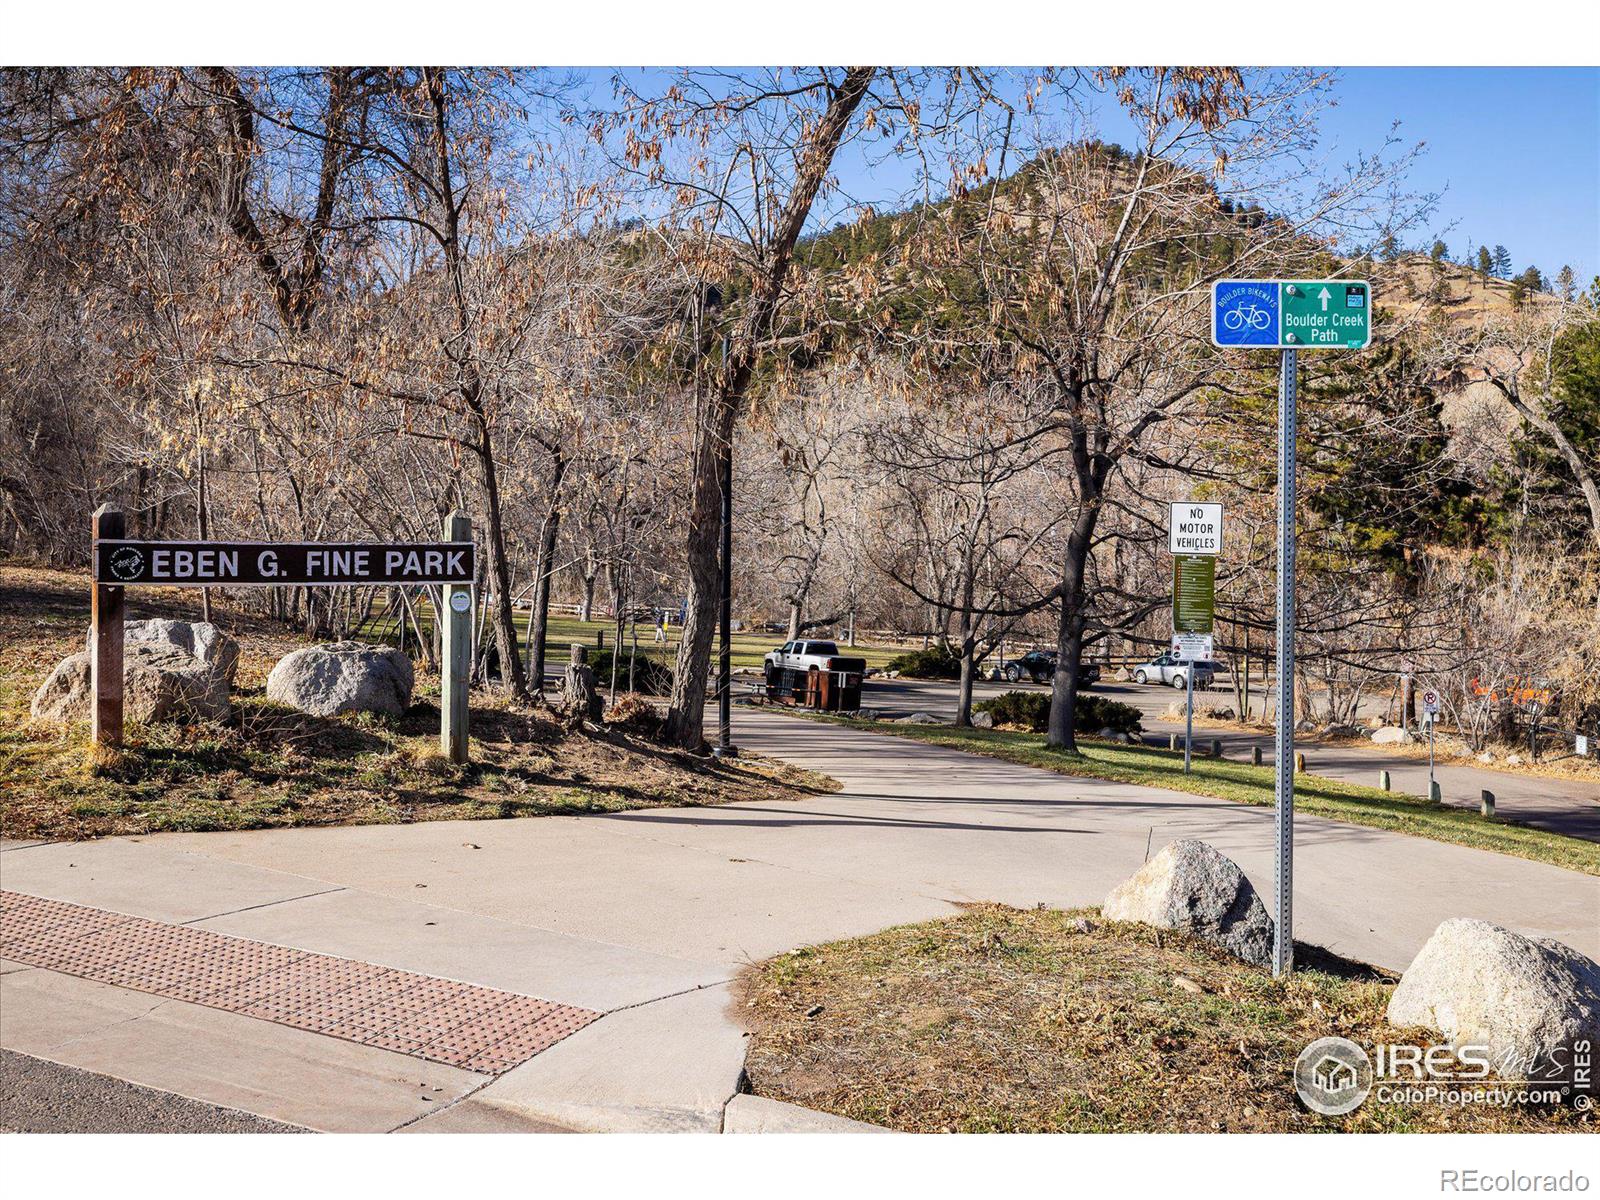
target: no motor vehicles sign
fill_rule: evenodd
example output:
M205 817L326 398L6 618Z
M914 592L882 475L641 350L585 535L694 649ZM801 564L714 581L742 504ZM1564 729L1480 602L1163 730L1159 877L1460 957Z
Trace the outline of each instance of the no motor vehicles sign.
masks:
M475 547L470 543L331 543L178 542L100 539L95 542L94 581L105 585L224 586L325 586L423 584L472 584L475 571Z
M1222 503L1198 502L1174 502L1169 505L1169 552L1175 555L1219 555L1221 548L1223 511Z

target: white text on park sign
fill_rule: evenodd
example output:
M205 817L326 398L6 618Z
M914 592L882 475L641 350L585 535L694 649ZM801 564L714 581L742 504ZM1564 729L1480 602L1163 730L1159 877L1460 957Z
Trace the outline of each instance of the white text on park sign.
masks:
M1223 508L1221 503L1174 502L1169 505L1169 551L1175 555L1218 555L1221 551Z

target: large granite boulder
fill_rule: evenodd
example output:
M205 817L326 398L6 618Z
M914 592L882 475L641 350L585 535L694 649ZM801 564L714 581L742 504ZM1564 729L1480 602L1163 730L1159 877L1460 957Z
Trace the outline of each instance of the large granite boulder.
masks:
M230 715L229 688L225 676L200 659L163 643L135 642L124 644L124 719L131 722L188 721L223 721ZM66 723L91 720L93 701L89 652L82 652L63 659L39 688L31 704L33 717Z
M1186 838L1175 840L1109 894L1101 910L1107 919L1141 922L1159 927L1185 930L1225 948L1243 960L1259 966L1270 965L1275 925L1248 879L1232 861L1202 841Z
M415 677L411 660L396 648L351 641L315 645L291 652L274 665L266 684L267 698L316 716L331 716L343 712L365 711L398 716L408 708Z
M1391 998L1386 1015L1392 1025L1428 1027L1445 1035L1453 1047L1484 1046L1499 1072L1525 1072L1525 1078L1564 1064L1567 1055L1556 1052L1578 1040L1600 1043L1600 966L1559 941L1526 937L1483 920L1454 917L1441 923L1405 972Z
M190 622L168 619L150 619L124 622L124 642L127 647L137 642L163 646L189 655L203 662L221 675L229 686L234 682L240 654L237 642L209 622Z

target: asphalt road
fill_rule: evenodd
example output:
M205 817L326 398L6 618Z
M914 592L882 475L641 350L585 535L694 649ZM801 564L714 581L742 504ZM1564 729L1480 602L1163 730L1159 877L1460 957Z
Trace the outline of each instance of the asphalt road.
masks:
M1498 813L1522 823L1600 842L1600 789L1591 783L1492 770L1453 761L1436 763L1435 773L1445 803L1477 809L1484 788L1495 793ZM1395 790L1426 796L1429 774L1426 760L1371 744L1323 744L1303 735L1295 743L1306 756L1310 772L1330 778L1376 786L1380 769L1389 769ZM953 722L957 706L957 687L953 683L873 678L864 685L862 703L889 718L923 712ZM1184 722L1164 720L1161 714L1183 695L1174 688L1107 682L1095 685L1092 692L1139 708L1147 739L1165 744L1168 733L1183 733ZM1273 761L1272 733L1196 725L1196 747L1209 747L1213 738L1221 740L1225 757L1246 758L1254 746L1261 746L1265 764ZM974 686L978 699L1011 690L1047 691L1045 685L984 682ZM1197 693L1197 702L1232 707L1232 692Z
M0 1050L0 1132L15 1133L300 1133L306 1130L244 1112L203 1102L9 1050Z

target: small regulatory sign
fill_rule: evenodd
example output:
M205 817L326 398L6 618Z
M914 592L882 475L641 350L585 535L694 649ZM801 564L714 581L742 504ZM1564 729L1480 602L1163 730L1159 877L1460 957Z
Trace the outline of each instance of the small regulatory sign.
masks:
M1174 502L1169 505L1169 552L1175 555L1217 555L1221 553L1222 536L1223 504L1210 502Z
M1174 658L1180 662L1209 662L1213 659L1214 643L1212 634L1175 632L1172 638L1171 651Z
M1434 688L1424 688L1418 694L1419 702L1423 716L1423 722L1430 725L1434 724L1440 711L1441 705L1441 697L1439 691Z
M94 581L109 585L212 586L452 584L472 584L475 572L475 547L470 543L277 543L144 541L103 539L95 542Z
M1215 589L1215 557L1200 555L1184 555L1173 558L1173 592L1172 611L1174 632L1212 634L1214 627Z
M1218 347L1298 349L1364 349L1371 341L1371 289L1367 281L1331 280L1224 280L1213 283L1212 340Z

